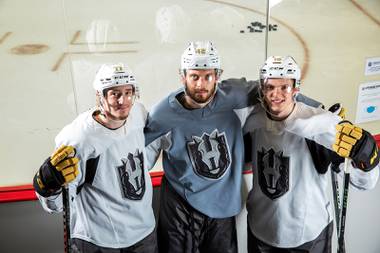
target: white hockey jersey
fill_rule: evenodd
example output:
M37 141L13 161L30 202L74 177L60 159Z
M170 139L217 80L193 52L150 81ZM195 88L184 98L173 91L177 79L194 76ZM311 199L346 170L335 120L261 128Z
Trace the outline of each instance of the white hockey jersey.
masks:
M306 138L330 150L335 140L335 126L341 119L331 113L319 108L314 108L301 103L296 103L295 109L285 121L274 121L268 118L262 107L257 107L247 120L244 131L252 136L252 149L251 153L253 174L253 188L249 193L247 202L248 218L249 227L255 236L266 243L276 247L285 248L297 247L307 242L314 240L333 219L333 215L329 196L327 194L327 189L329 174L325 173L319 173L315 167L312 157L306 142ZM377 181L379 173L379 167L367 173L354 168L351 172L351 184L360 189L366 189L373 188Z
M147 113L143 105L136 102L130 112L125 125L116 130L108 129L94 120L92 116L93 110L81 114L70 124L65 127L56 137L56 146L64 145L71 145L76 148L77 156L80 160L79 167L79 175L69 186L71 217L71 237L81 239L95 244L102 247L117 248L129 247L146 237L154 230L155 222L152 206L152 186L149 172L144 168L145 144L143 129L145 124ZM62 212L62 198L60 194L46 198L38 196L44 208L50 212Z

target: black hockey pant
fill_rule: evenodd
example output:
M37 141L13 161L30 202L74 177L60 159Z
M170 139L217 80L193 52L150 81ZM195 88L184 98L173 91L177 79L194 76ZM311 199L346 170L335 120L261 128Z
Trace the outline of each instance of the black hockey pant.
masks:
M161 184L160 205L158 228L158 244L160 253L237 253L237 239L235 219L234 217L225 218L221 219L211 218L203 214L196 210L183 200L183 198L177 194L164 177Z
M74 238L71 241L71 253L158 253L156 231L153 231L152 233L140 241L133 245L127 248L117 249L101 247L86 241L80 239Z
M248 224L248 253L332 253L332 244L333 222L331 222L320 234L315 240L305 243L302 245L295 248L280 248L274 247L260 240L254 236L250 229Z

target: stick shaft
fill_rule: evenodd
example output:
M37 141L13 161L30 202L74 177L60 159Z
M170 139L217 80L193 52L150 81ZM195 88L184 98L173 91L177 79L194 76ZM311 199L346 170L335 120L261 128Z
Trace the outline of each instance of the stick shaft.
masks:
M70 200L68 188L64 187L62 189L63 213L63 217L64 233L64 252L66 253L70 253L70 205L69 200Z
M336 172L335 171L331 169L331 178L333 195L334 205L335 221L336 225L336 229L337 237L339 237L340 223L340 216L341 208L340 197L340 193L339 184Z
M347 158L345 159L344 170L344 180L343 197L340 224L340 228L338 242L338 253L345 253L345 243L344 239L345 229L345 224L347 212L348 199L349 185L350 178L349 159Z

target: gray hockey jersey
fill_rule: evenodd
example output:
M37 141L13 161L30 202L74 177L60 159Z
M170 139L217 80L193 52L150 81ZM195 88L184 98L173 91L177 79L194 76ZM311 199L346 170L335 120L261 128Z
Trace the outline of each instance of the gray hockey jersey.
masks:
M63 128L56 138L56 146L64 145L73 145L76 149L77 155L80 160L79 167L79 175L69 186L71 217L71 236L90 242L102 247L117 248L122 248L131 246L144 238L154 230L155 222L152 206L152 186L149 174L144 168L145 158L145 141L143 131L147 114L145 108L140 104L136 102L130 112L125 125L116 130L108 129L94 120L92 116L93 110L81 114L70 124ZM46 198L38 196L44 208L50 212L62 212L62 198L60 194Z
M295 109L285 121L274 121L268 118L265 111L262 107L257 107L247 120L244 131L250 133L252 142L252 151L253 187L248 196L247 205L249 226L253 234L261 240L273 246L284 248L299 246L316 238L333 219L331 204L327 195L327 189L329 174L318 172L315 166L305 139L311 140L330 150L335 140L335 126L341 119L337 116L319 108L314 108L301 103L296 103ZM351 184L360 189L368 189L374 187L378 179L379 169L377 168L367 173L353 168L351 172Z
M210 217L215 218L231 217L239 213L242 207L241 186L243 163L243 144L242 127L248 115L248 105L247 87L256 87L253 82L249 83L243 79L236 79L226 81L220 84L212 101L204 108L191 110L185 109L175 97L184 92L182 88L172 93L153 108L149 115L146 130L145 128L148 161L151 167L155 162L158 154L163 149L163 168L167 179L178 194L197 210Z

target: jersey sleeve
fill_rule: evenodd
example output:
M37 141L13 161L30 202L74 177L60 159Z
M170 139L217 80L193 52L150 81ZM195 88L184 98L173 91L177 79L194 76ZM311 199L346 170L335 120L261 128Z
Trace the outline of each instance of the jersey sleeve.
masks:
M62 145L70 145L74 147L76 152L75 156L79 158L78 169L79 173L77 177L73 181L69 183L69 192L72 199L75 199L76 194L76 190L84 175L85 164L87 159L87 154L90 146L86 140L84 139L83 128L79 126L75 120L72 123L64 127L56 137L55 140L55 147L58 148ZM60 190L58 193L49 197L44 197L36 193L37 196L44 209L50 213L62 212L62 195ZM84 146L85 143L87 143L85 148Z
M258 81L248 81L244 78L237 79L233 78L227 79L222 81L219 85L219 89L224 93L228 101L232 101L231 104L232 109L241 109L250 106L255 105L259 103L259 85Z
M59 213L63 211L63 209L62 190L55 195L50 196L48 197L44 197L40 195L36 192L36 195L44 210L48 212L49 213ZM69 189L70 201L72 202L74 201L76 194L76 188L73 184L69 184L68 191Z
M356 168L352 168L350 174L350 184L353 186L357 189L362 190L368 190L372 189L376 186L379 176L379 172L380 168L378 164L375 168L370 171L364 171ZM351 165L350 165L350 166L354 167Z
M165 119L169 114L157 107L163 106L163 102L152 109L148 115L146 125L144 129L145 142L146 152L146 166L145 166L148 170L152 169L156 162L162 150L168 149L171 145L171 138L170 131L171 127L168 124L169 119Z
M75 156L79 159L78 168L79 173L77 177L70 183L70 190L74 190L80 183L85 174L86 162L89 156L90 150L94 150L91 147L91 142L79 125L75 124L71 124L63 129L55 138L56 148L60 147L62 145L69 145L74 147L76 152Z
M172 144L171 136L170 132L166 134L161 136L153 141L147 146L146 147L146 169L150 170L153 168L157 161L160 155L162 150L166 150L170 148Z
M299 102L303 103L307 105L315 108L319 108L319 107L323 108L323 107L322 103L315 100L300 93L297 93L296 97L295 98L296 101Z
M50 213L58 213L62 211L63 209L62 197L62 193L60 192L55 195L50 196L48 197L44 197L40 195L36 192L36 195L40 202L44 210Z
M334 169L334 171L342 176L343 173L344 159L331 150L328 149L312 141L306 140L307 144L313 160L314 166L319 173L323 174L327 172L328 168L333 169L333 165L335 162L339 169ZM349 165L351 168L350 184L355 188L361 190L366 190L373 189L376 185L379 175L379 165L374 169L370 171L366 172L362 170L356 168L350 163Z
M328 149L332 150L332 146L335 141L336 125L341 121L340 117L331 113L320 108L313 108L309 106L305 105L301 103L297 103L295 108L293 112L284 122L285 129L290 132L294 134L313 141L323 146Z

